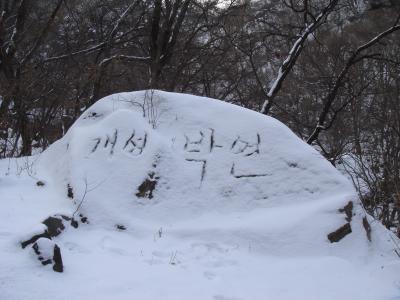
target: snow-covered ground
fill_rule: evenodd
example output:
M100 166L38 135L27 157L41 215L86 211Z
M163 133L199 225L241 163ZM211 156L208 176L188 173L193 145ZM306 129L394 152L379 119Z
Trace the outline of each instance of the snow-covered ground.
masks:
M286 127L276 120L242 108L211 99L156 91L124 93L106 97L87 110L62 139L39 156L0 161L0 299L121 299L266 300L313 300L336 299L389 300L400 299L400 260L394 253L395 242L388 231L368 217L372 235L369 242L363 223L364 214L351 184L313 149L301 141ZM53 239L60 249L65 272L55 273L50 264L43 267L31 245L21 249L21 243L45 230L44 219L57 215L63 215L78 221L77 229L65 220L65 230ZM337 242L331 243L327 235L349 222L352 232ZM351 217L340 211L350 200L354 203Z

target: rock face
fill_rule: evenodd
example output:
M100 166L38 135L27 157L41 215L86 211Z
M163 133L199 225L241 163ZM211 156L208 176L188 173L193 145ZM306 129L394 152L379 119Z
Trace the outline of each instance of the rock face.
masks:
M158 222L161 216L164 220L190 219L212 211L225 214L282 206L318 203L324 198L337 195L331 203L337 214L337 210L355 197L353 188L346 179L312 148L301 141L286 127L276 120L242 108L211 99L180 94L147 91L113 95L100 100L84 113L69 130L65 137L50 147L40 158L40 163L50 169L60 188L74 192L72 199L77 207L81 203L80 211L92 221L113 226L120 223L129 225L133 218L145 218Z
M98 224L107 224L110 228L118 223L133 229L132 219L159 222L186 220L206 214L212 211L225 216L259 210L297 206L324 206L331 211L331 221L320 225L321 243L340 241L361 227L363 214L358 204L357 198L350 183L312 148L301 141L287 128L276 120L242 108L211 99L156 91L146 91L113 95L100 100L83 114L70 129L65 137L50 147L41 158L41 164L49 166L61 187L67 186L67 193L82 213Z

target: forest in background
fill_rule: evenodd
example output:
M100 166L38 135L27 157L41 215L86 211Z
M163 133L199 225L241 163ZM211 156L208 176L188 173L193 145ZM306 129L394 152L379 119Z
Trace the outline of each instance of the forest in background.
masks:
M359 192L366 210L400 236L400 2L396 0L296 0L264 1L234 0L228 1L206 0L35 0L0 0L0 158L25 156L40 152L62 136L85 109L102 97L116 92L153 89L187 93L215 98L257 111L276 118L288 126L302 139L315 147L335 166L350 176Z

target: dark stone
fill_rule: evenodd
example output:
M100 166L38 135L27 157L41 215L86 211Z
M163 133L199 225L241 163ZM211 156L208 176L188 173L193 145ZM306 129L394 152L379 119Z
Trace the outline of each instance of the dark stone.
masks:
M60 215L62 219L64 219L65 221L69 221L72 219L69 217L64 215Z
M78 228L79 225L77 221L73 218L71 220L71 226L75 228Z
M47 232L46 232L39 234L35 235L29 239L25 241L21 242L21 245L23 249L27 246L31 244L36 242L39 238L51 238Z
M60 248L56 245L54 246L53 257L54 264L53 266L53 270L57 272L63 272L63 264L61 254L61 252Z
M36 241L32 247L34 251L37 255L40 255L41 254L39 250L38 243L37 245ZM39 258L40 260L40 257Z
M52 260L50 259L46 259L48 260L43 260L40 262L44 265L47 265L52 263Z
M51 238L59 235L65 228L64 223L63 225L63 220L64 220L68 221L72 219L64 215L61 215L57 216L53 216L49 217L42 222L47 228L43 233L37 234L33 236L29 239L25 241L21 242L22 249L29 245L34 243L40 238L46 238L51 239Z
M68 198L69 198L73 199L74 197L73 189L71 185L69 183L67 186L67 194Z
M368 221L366 216L364 216L363 221L363 226L366 232L367 237L370 242L371 242L372 238L371 240L371 231L372 233L371 227Z
M153 197L153 192L157 184L159 177L155 176L155 174L156 173L152 172L148 174L148 176L142 183L138 188L138 192L136 194L137 197L143 198L147 198L152 199Z
M331 233L327 236L330 242L332 243L337 242L344 238L344 237L352 232L351 226L350 223L347 223L335 231Z
M39 245L35 242L32 247L35 253L38 257L39 260L41 261L42 265L47 265L52 263L52 259L51 258L47 258L43 257L43 256L40 250Z
M126 230L126 227L123 225L119 225L117 224L116 226L118 230Z
M349 201L347 205L340 209L339 210L340 213L345 213L346 215L346 220L347 222L351 222L353 214L353 202L351 201Z
M53 264L53 270L57 272L62 272L63 270L63 265L62 261L60 248L49 239L48 238L48 243L51 243L46 246L47 247L52 247L49 249L41 249L41 247L38 242L35 242L33 246L32 247L34 251L38 257L38 260L41 261L42 265L46 265L54 263ZM51 248L53 253L51 256L47 256L50 254L46 254L46 252L48 253ZM45 241L42 241L42 247L44 242Z
M36 182L36 185L40 187L44 186L46 184L44 182L39 180L39 181Z
M88 225L89 222L87 217L80 213L79 215L81 223L87 223Z
M47 226L47 230L46 230L49 236L52 237L58 236L65 228L62 219L55 217L49 217L41 223Z

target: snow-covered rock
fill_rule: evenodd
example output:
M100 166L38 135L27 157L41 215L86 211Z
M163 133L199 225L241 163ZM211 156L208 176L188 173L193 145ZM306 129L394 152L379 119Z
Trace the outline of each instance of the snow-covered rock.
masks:
M53 264L53 270L57 272L63 272L63 266L61 254L60 249L57 244L55 244L51 239L41 237L33 244L32 248L37 256L39 261L44 265Z
M0 259L0 288L5 290L6 299L20 299L27 295L32 299L82 299L88 297L98 299L308 299L394 299L400 292L395 274L399 272L399 261L393 252L394 244L389 232L365 215L352 185L316 151L302 141L280 122L252 111L212 99L157 91L145 91L112 95L97 102L80 117L63 138L37 157L0 162L0 202L7 209L0 212L0 248L3 254ZM56 276L28 259L24 251L17 252L18 244L44 220L51 215L64 215L79 223L78 228L68 227L54 239L63 251L64 273ZM31 292L46 282L48 288L39 292ZM43 186L35 185L38 179L47 183Z

